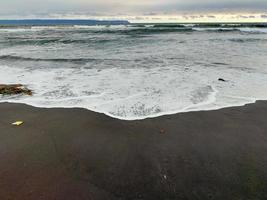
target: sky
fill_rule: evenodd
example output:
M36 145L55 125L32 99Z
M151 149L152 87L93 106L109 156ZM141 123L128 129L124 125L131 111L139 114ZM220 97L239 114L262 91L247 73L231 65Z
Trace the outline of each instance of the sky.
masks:
M245 21L252 22L256 21L267 22L267 0L0 0L0 19L35 18L64 18L87 19L91 18L98 19L125 19L134 22L164 22L166 21L175 22L186 21L184 22L213 21Z

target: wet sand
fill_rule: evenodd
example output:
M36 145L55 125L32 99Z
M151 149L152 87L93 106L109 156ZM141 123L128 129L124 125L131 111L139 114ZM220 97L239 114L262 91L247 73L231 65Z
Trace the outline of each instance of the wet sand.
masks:
M12 104L4 103L0 104L0 199L23 200L51 199L62 200L111 200L115 199L130 200L142 199L147 200L167 199L184 200L205 200L209 199L224 200L262 200L267 199L267 102L262 101L247 106L210 111L193 112L160 117L138 121L125 121L117 120L101 114L82 109L42 109L20 104ZM17 120L23 120L25 124L16 127L9 124Z

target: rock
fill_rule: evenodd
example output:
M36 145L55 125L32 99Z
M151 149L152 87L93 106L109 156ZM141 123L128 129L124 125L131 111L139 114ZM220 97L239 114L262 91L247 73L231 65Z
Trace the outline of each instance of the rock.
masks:
M15 95L19 94L30 95L30 96L32 95L32 91L27 88L21 84L10 84L8 85L4 84L0 84L0 94L3 95Z
M164 129L161 129L160 132L160 134L165 134L166 133Z
M222 78L219 78L218 81L226 82L226 80Z

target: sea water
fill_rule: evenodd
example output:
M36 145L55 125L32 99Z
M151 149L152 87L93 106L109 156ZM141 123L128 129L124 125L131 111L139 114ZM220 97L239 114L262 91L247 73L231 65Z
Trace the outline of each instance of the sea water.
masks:
M133 120L183 112L202 110L209 110L232 106L238 106L253 102L267 99L267 25L228 24L211 25L190 24L162 25L130 24L132 25L102 26L70 25L60 26L30 26L0 27L0 84L19 83L24 84L34 92L33 96L0 96L0 102L11 102L24 103L35 106L48 108L55 107L79 107L106 114L112 117L125 120ZM219 77L226 81L218 81Z

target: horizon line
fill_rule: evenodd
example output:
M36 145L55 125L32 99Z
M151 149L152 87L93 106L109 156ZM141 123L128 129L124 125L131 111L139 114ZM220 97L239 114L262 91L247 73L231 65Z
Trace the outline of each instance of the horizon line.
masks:
M143 22L131 22L130 20L124 19L89 19L83 18L79 19L75 18L19 18L21 19L16 18L12 19L13 18L5 19L1 19L0 17L0 21L44 21L48 20L53 21L87 21L112 22L127 22L130 24L141 24L148 23L146 24L163 23L168 23L172 24L176 23L183 24L190 24L209 23L215 23L213 24L219 23L223 23L227 24L232 23L262 23L260 24L266 23L267 25L267 20L266 22L258 21L251 22L249 21L226 21L194 21L196 22L190 21L181 21L177 22L171 21L160 21L154 22L150 21L146 22L142 21Z

